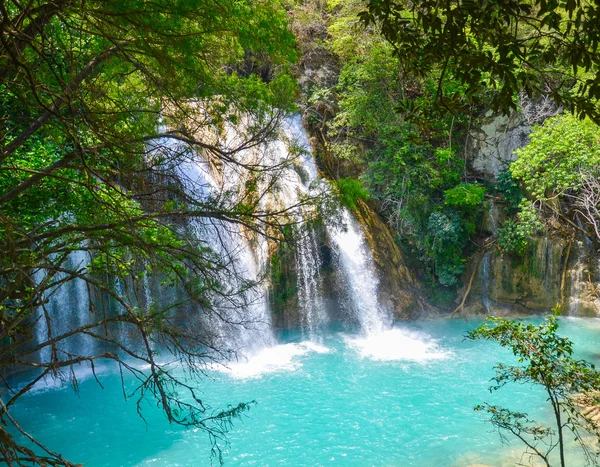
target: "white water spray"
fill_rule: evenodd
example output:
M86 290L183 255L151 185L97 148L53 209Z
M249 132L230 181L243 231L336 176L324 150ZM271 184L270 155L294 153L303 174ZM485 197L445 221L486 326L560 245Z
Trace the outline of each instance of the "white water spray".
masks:
M299 115L284 120L279 139L254 148L249 148L236 154L239 162L260 164L266 167L281 167L267 197L261 200L265 208L272 205L290 208L289 215L296 220L300 230L295 259L298 276L298 295L302 325L311 339L315 339L329 321L324 304L320 272L321 264L319 241L316 234L304 221L313 215L308 206L301 206L301 198L322 189L325 182L319 180L317 170L301 120ZM343 288L349 292L352 311L363 332L369 334L381 332L391 326L391 318L378 302L377 293L378 283L370 250L365 241L361 227L345 209L343 215L345 231L334 225L326 226L344 282ZM249 357L260 354L262 349L273 346L276 342L272 328L266 289L260 285L248 290L242 302L224 297L216 297L214 307L217 313L209 313L200 319L200 325L209 328L219 347L236 351L238 356ZM221 280L233 292L251 283L258 282L265 272L269 257L267 242L259 236L250 237L239 226L208 218L194 221L190 228L198 242L202 242L214 251L229 265ZM250 176L239 165L223 162L219 167L192 154L177 170L187 190L197 199L233 196L233 203ZM55 332L65 332L90 322L89 297L85 281L76 279L58 289L51 299L50 307L57 324L53 324ZM94 339L83 336L65 341L65 350L81 355L94 354ZM150 282L146 278L141 286L142 307L160 303L160 291L150 290ZM176 140L163 139L155 143L156 151L179 151L184 150ZM240 137L235 127L229 126L223 144L233 147ZM88 260L86 252L75 252L70 260L78 267L84 267ZM46 327L37 325L36 330L38 343L44 341L48 331ZM125 330L117 330L124 335L118 338L126 343ZM292 160L292 164L282 163Z

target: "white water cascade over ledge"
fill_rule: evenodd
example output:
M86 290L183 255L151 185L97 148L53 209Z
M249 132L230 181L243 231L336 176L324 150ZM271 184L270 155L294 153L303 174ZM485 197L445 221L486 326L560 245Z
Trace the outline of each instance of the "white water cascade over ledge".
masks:
M337 307L345 308L351 316L351 321L358 324L358 332L347 338L347 344L363 357L379 360L412 360L422 362L433 359L447 358L448 354L440 349L434 341L427 336L397 328L392 328L392 313L381 304L378 297L379 282L370 248L365 239L363 228L346 208L340 206L343 225L325 220L327 241L332 249L336 269L342 273L338 275L338 288L346 292L345 303L337 303ZM303 231L296 245L295 256L297 283L298 304L304 341L294 344L274 344L272 329L263 329L270 339L259 339L264 345L247 349L245 361L230 364L227 371L237 377L253 377L274 371L293 370L301 366L299 359L310 352L323 353L330 351L321 344L321 335L332 321L331 310L327 309L321 274L320 240L314 230L302 224L308 213L300 209L293 214ZM274 166L288 160L294 160L293 164L281 172L269 200L287 208L295 206L302 195L307 195L319 190L330 189L328 182L318 177L318 172L305 129L298 114L284 120L281 126L279 139L266 145L261 150L262 162L267 161ZM249 256L256 259L256 269L265 273L268 257L266 243L260 243L258 249ZM235 138L236 128L229 128L229 138ZM225 178L239 182L233 174ZM265 295L262 303L269 303ZM244 248L251 248L247 241Z
M330 350L322 345L320 337L333 320L332 312L327 308L321 274L320 242L327 241L332 251L337 274L337 287L345 293L344 301L333 305L344 309L351 322L358 327L358 331L346 338L347 345L363 357L381 360L409 360L424 361L447 356L427 337L392 327L391 311L384 308L378 298L378 280L372 255L361 226L346 208L340 207L343 226L325 219L326 239L319 238L317 232L303 224L308 213L301 208L291 211L302 232L297 242L295 252L298 304L303 340L298 343L278 344L273 328L266 285L253 289L245 306L233 307L224 304L220 314L224 320L212 315L195 325L206 326L218 345L232 350L236 358L216 368L237 377L255 377L274 371L293 370L301 366L300 359L308 353L326 353ZM283 165L276 183L264 203L275 203L285 208L294 207L303 195L308 195L317 190L330 189L327 181L321 180L299 114L283 120L278 140L241 152L240 158L276 167L286 161L293 160L292 165ZM233 289L242 285L239 281L259 281L266 274L269 258L267 241L258 237L251 242L239 228L212 219L195 221L192 228L196 236L233 265L236 274L225 279L238 282L231 285ZM223 163L217 170L207 161L190 161L180 166L179 171L188 188L204 198L227 191L234 192L246 182L244 171L234 164ZM89 309L84 305L87 292L84 282L76 278L69 289L49 297L54 310L70 309L72 313L56 313L57 329L66 333L69 328L89 322ZM67 346L77 346L79 351L89 355L93 350L92 341L83 335L82 339L67 341ZM239 135L236 128L231 125L226 130L224 145L234 148ZM143 286L146 305L163 292L155 290L146 281ZM88 256L75 253L72 259L80 268L84 268ZM162 140L157 147L179 149L175 140Z

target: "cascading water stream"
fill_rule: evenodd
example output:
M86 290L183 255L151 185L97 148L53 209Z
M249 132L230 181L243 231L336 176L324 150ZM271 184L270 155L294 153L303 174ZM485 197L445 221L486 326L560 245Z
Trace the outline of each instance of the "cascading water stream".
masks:
M575 258L575 264L569 273L570 281L569 295L567 313L570 316L579 316L587 287L584 276L584 271L586 268L586 257L593 248L593 244L590 238L584 234L583 241L576 240L571 248L571 256ZM577 223L581 231L585 231L585 226L581 220L577 215Z
M343 220L346 228L342 229L338 227L329 227L328 233L336 249L337 258L350 296L350 307L363 333L370 334L380 333L391 326L391 318L379 303L378 296L378 281L375 271L373 260L370 251L360 227L345 207L343 213Z
M281 127L281 137L277 140L267 144L255 151L245 151L241 159L273 167L284 167L279 173L277 182L271 188L271 193L262 202L289 209L289 214L296 222L298 231L295 258L297 277L298 302L302 326L312 340L318 338L319 332L329 320L324 304L320 273L321 261L317 236L306 221L310 216L310 208L299 206L301 198L327 188L323 187L324 182L320 180L305 130L299 114L284 120ZM392 319L379 303L377 295L378 282L370 249L366 243L360 226L346 209L342 208L342 216L345 229L331 223L326 223L327 234L334 248L344 283L342 287L350 294L349 307L362 332L368 334L378 333L390 327ZM254 277L265 270L268 258L264 242L259 249L251 250L247 242L242 249L244 253L241 263L245 264L245 274ZM245 181L237 167L223 164L221 176L225 189L235 191ZM266 301L260 299L261 305L254 309L254 319L268 323ZM219 186L204 165L196 168L197 176L207 179L213 188ZM226 144L233 147L238 137L237 128L230 126L227 130ZM262 341L262 346L274 341L271 337ZM263 332L268 334L272 332L264 327Z
M582 247L578 241L576 246L578 255L574 268L570 272L570 286L568 306L568 316L578 316L581 304L581 300L580 298L583 292L583 272L585 265L583 261L581 261L579 251Z
M324 303L319 238L308 221L312 216L311 207L302 205L301 198L329 188L326 182L320 180L300 116L296 115L284 120L279 139L261 146L241 151L238 155L241 162L258 162L266 166L281 167L275 183L263 203L289 209L289 215L295 220L298 231L295 257L298 297L302 327L310 339L317 340L329 319ZM259 236L250 237L239 226L212 219L199 219L187 227L193 237L213 250L230 268L221 279L231 290L248 289L240 302L217 297L213 307L219 312L189 318L209 330L219 347L234 351L237 356L249 356L277 343L272 328L266 288L260 285L248 288L245 284L258 283L266 271L269 258L267 242ZM380 306L377 295L378 282L371 253L360 226L344 208L342 216L346 228L326 222L325 228L341 272L342 287L349 295L349 307L363 334L378 333L390 327L390 315ZM178 168L178 174L187 190L198 200L225 196L236 196L247 181L248 173L233 164L223 163L217 167L211 166L210 161L191 157ZM53 334L63 333L94 321L89 308L90 299L87 286L83 280L75 279L54 291L47 306L52 318ZM151 290L153 285L146 276L139 285L127 285L116 279L115 288L124 296L130 294L128 287L138 288L140 307L159 306L168 293ZM64 352L89 356L98 350L93 338L83 335L66 339L61 345ZM74 270L85 268L89 260L87 252L72 252L68 266ZM166 138L154 143L156 151L183 151L180 142ZM238 136L236 127L227 127L224 146L235 147ZM35 331L38 343L47 339L48 330L41 319ZM125 328L111 331L119 341L134 345ZM40 358L49 359L48 349Z
M296 265L298 277L298 300L304 327L308 332L310 338L315 339L319 330L327 321L327 319L320 290L320 259L318 253L318 246L316 236L313 231L309 230L303 233L296 246Z
M380 332L391 326L391 318L381 306L377 297L378 282L370 249L365 241L361 226L355 220L347 209L341 207L344 228L327 221L325 226L330 242L334 247L343 283L340 287L349 293L349 307L362 332L368 334ZM296 254L296 264L298 276L298 292L299 304L304 326L311 338L318 336L318 331L328 320L320 285L320 266L321 262L317 237L310 227L304 227L297 245ZM296 160L302 174L294 174L286 181L287 186L282 197L284 205L290 206L297 202L299 194L308 194L313 189L319 189L318 172L300 116L296 115L285 120L283 127L283 133L288 141L292 141L302 154ZM283 157L289 157L289 147L286 152L282 147ZM305 213L299 212L300 226Z
M482 302L487 313L490 314L490 302L489 295L491 279L490 275L491 259L490 253L486 252L482 259Z
M38 310L38 321L35 327L35 340L37 344L43 343L68 333L72 330L93 322L90 311L88 287L83 279L74 278L61 285L47 290L44 296L49 302ZM94 339L84 334L78 334L57 341L55 345L58 352L57 357L62 360L67 360L70 355L92 356L96 349ZM89 256L85 251L77 250L70 253L63 268L70 271L83 273L89 262ZM48 363L51 359L51 347L46 345L38 355L39 361ZM58 283L67 277L65 273L58 273L53 280ZM44 273L37 273L34 277L39 282L43 281Z
M298 300L303 327L311 339L316 339L320 330L328 321L320 287L320 273L321 261L317 236L313 229L304 222L309 213L302 209L295 214L298 224L298 239L295 252L298 281ZM317 190L319 185L318 172L311 152L309 143L299 115L296 115L285 120L281 130L287 142L280 147L282 151L282 159L290 157L290 150L299 150L300 154L296 159L298 170L293 172L287 181L287 189L283 190L283 202L286 207L298 202L301 195L308 195L313 190Z
M226 224L219 220L209 218L195 220L191 226L195 236L198 240L206 243L229 267L220 279L234 294L238 290L246 290L239 299L230 299L226 293L224 298L217 298L214 307L217 313L210 313L203 324L209 327L218 347L233 351L238 358L243 358L259 349L274 343L274 336L272 332L266 290L259 283L261 272L256 259L261 254L252 249L249 241L237 224ZM209 198L237 188L242 183L241 172L229 167L222 166L221 184L217 179L205 161L193 161L180 166L180 172L188 190L196 190L195 196L201 198ZM252 283L259 284L251 287L245 285ZM167 144L178 144L176 141Z
M549 233L546 233L544 239L544 254L543 267L542 271L545 271L543 281L544 289L548 294L552 294L554 276L556 277L555 265L552 256L552 243L549 237Z

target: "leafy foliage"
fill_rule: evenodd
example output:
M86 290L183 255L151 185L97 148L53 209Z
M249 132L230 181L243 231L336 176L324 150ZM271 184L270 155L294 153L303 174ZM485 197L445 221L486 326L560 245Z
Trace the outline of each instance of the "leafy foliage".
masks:
M524 443L528 448L529 455L539 457L546 465L550 465L550 453L558 447L560 465L565 467L565 439L567 431L573 435L587 461L594 465L598 465L598 453L592 452L584 437L590 431L600 442L600 431L597 425L581 415L573 396L577 394L593 394L600 385L600 374L591 363L573 358L573 346L571 341L558 335L558 320L554 317L549 317L540 325L522 323L498 318L489 318L487 322L467 334L467 339L496 341L500 346L510 349L517 358L519 365L498 364L490 391L495 391L511 383L540 385L548 395L547 401L551 406L555 423L553 427L545 427L529 419L527 415L504 408L488 404L476 406L474 410L487 412L490 416L490 420L497 428L510 432Z
M579 202L594 196L594 189L587 190L587 195L580 196L583 186L590 188L597 167L600 162L600 151L598 147L600 132L597 125L589 120L578 120L571 115L559 115L545 121L542 126L536 126L530 136L530 143L526 146L516 150L517 159L510 166L510 173L501 173L497 187L508 201L508 213L514 215L514 220L507 221L503 227L499 229L499 245L503 251L523 255L529 239L543 230L547 209L552 217L556 217L557 203L574 201L582 206L581 212L588 212L584 205L591 208L595 203ZM529 199L523 198L515 182L520 182ZM583 216L589 223L593 224L594 216ZM565 212L570 209L560 209Z
M462 183L455 187L444 192L445 204L450 206L454 206L467 209L481 205L484 201L485 187L478 184Z
M526 234L519 224L509 218L505 222L503 226L498 228L498 245L503 252L511 254L515 254L518 256L524 256L529 245L528 238Z
M440 88L437 79L441 71L435 67L425 77L403 74L403 65L394 52L394 48L372 29L361 28L358 15L363 7L360 2L330 1L327 5L329 39L326 45L342 61L338 84L331 89L312 89L309 101L312 109L326 108L336 110L322 115L331 151L342 163L355 167L354 171L341 174L359 178L372 198L381 206L384 216L397 233L398 241L415 261L416 265L433 285L454 286L464 267L464 257L468 250L469 240L481 211L484 192L481 186L463 182L465 162L457 153L457 143L462 125L468 122L467 109L454 115L440 113L436 103L437 96L461 99L464 89L458 81L446 80ZM444 240L435 229L438 223L452 234ZM419 108L418 119L411 111Z
M495 189L501 194L505 204L506 213L511 215L516 213L520 205L523 196L520 189L519 184L512 176L510 169L506 169L499 172L496 178L496 184Z
M439 77L440 86L447 79L454 79L465 87L465 96L472 105L480 105L487 94L492 110L506 113L517 108L516 97L522 90L529 96L549 94L556 103L570 108L579 116L588 116L598 122L600 115L596 103L600 95L600 76L597 71L600 61L597 44L600 39L600 11L594 3L579 1L548 2L544 0L471 2L451 1L440 3L436 1L369 0L365 11L360 13L361 20L368 26L375 26L392 45L405 73L414 76L426 76L433 67L443 70ZM451 107L454 100L439 95L439 103Z
M362 183L358 180L350 178L342 178L335 181L341 203L350 210L356 210L358 200L364 201L368 201L370 197L369 192L364 187Z
M531 141L527 146L516 151L517 160L511 164L510 170L514 179L522 182L530 195L536 200L545 201L550 198L562 195L568 190L575 190L580 186L581 180L579 168L591 168L600 163L600 131L597 125L589 120L580 121L569 115L563 115L549 119L540 127L536 127L530 137Z
M463 272L466 262L462 253L464 245L464 235L459 215L454 211L449 210L445 212L440 212L434 211L430 216L427 225L425 242L428 254L432 260L435 273L441 285L446 286L451 286L456 285L458 276Z
M198 235L218 224L231 235L266 235L278 240L284 235L285 213L277 217L259 201L278 175L260 163L259 147L276 136L279 120L293 107L298 88L289 70L297 55L294 38L287 26L286 12L278 1L160 0L150 3L133 0L61 0L32 2L5 1L0 11L0 306L0 373L15 365L36 369L22 391L10 387L0 403L0 420L14 432L22 431L9 409L42 377L78 380L71 367L108 358L132 373L140 384L134 395L140 405L148 398L162 408L170 422L204 429L214 442L221 438L229 421L249 408L243 404L212 417L192 384L173 370L175 361L187 370L186 378L200 377L205 359L218 359L230 352L204 330L206 320L224 318L214 312L217 307L246 310L257 283L242 276L234 266L234 258L219 254L218 247L198 240ZM74 279L84 282L89 294L90 323L67 332L54 325L57 318L47 311L48 298ZM1 428L0 453L9 465L74 465L40 444L34 453ZM203 165L232 170L241 178L239 187L211 191L202 177L187 177L190 168ZM81 356L65 345L71 334L84 334L98 343L98 354ZM139 298L139 283L146 280L161 284L165 292L152 307ZM156 348L169 349L172 365L157 361ZM125 327L132 342L119 342L112 330ZM233 142L226 142L224 136L232 124L240 129ZM181 326L178 314L189 311L188 326ZM76 252L87 259L75 265L70 259ZM34 355L43 351L50 357L36 363ZM33 343L33 334L43 337Z

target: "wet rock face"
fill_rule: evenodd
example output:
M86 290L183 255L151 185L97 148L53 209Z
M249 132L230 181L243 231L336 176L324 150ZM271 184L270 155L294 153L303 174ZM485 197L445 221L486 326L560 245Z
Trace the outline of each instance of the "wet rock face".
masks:
M431 309L420 294L418 283L405 265L403 257L387 226L370 206L360 201L359 209L353 214L363 229L364 237L372 253L378 281L378 301L383 308L392 312L394 320L404 320L422 316ZM270 301L273 326L278 329L302 328L305 323L299 300L298 279L299 275L298 266L295 256L297 252L290 246L283 246L272 255L270 267ZM347 285L342 273L336 265L334 247L325 231L316 231L319 248L319 292L325 311L331 322L352 323L353 317L349 310Z
M552 241L547 236L537 240L529 258L525 261L491 251L486 252L478 266L477 274L472 291L473 297L468 307L473 311L478 311L482 313L502 315L510 311L517 313L525 313L549 311L561 302L561 277L563 257L566 245L561 241Z
M466 313L475 314L513 315L539 313L546 313L559 305L563 315L578 316L600 316L600 268L595 247L589 240L565 238L547 234L537 238L529 254L523 259L502 255L494 250L487 251L478 264L471 264L471 268L476 267L477 271L466 309Z
M480 251L471 257L462 283L466 283L475 268L475 279L466 304L465 312L502 315L526 314L548 312L559 304L563 313L578 316L600 316L600 303L597 285L600 279L596 249L589 238L571 238L571 234L565 235L564 229L558 224L549 226L549 232L535 239L532 247L524 258L517 258L502 254L493 246L482 256ZM492 181L516 159L515 150L528 144L533 125L542 123L545 118L556 114L558 110L555 105L542 102L526 104L523 112L505 116L494 115L489 112L479 120L478 125L467 142L467 157L472 173ZM498 235L498 227L503 225L505 216L502 209L493 200L481 226L482 235L492 238Z
M394 320L404 320L421 316L430 309L425 303L419 291L419 285L411 272L406 266L403 256L388 227L374 210L366 203L359 201L356 217L364 229L365 237L372 251L379 280L379 299L383 306L393 311Z
M600 257L595 245L586 237L572 242L568 268L565 275L565 302L563 308L563 313L571 316L596 317L600 317Z

